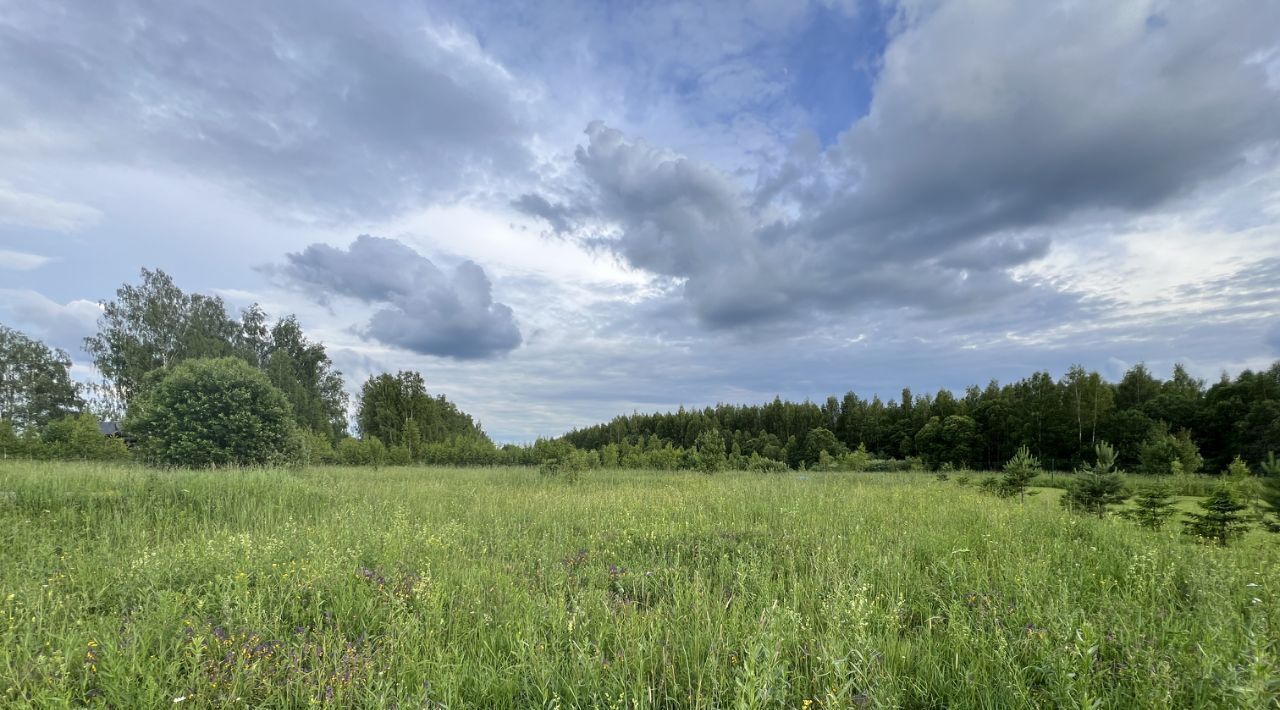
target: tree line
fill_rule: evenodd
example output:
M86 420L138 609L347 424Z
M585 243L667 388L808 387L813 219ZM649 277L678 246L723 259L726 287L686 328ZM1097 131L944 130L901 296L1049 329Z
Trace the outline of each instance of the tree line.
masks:
M103 380L87 385L72 380L70 355L0 324L0 455L38 458L115 459L134 457L162 465L247 465L290 462L366 463L492 459L496 448L477 422L441 395L430 396L420 373L374 374L363 385L356 409L359 437L348 431L349 402L341 372L335 369L322 344L308 339L292 314L273 321L256 303L233 318L221 297L184 292L164 271L142 269L140 283L122 285L112 300L102 302L97 332L82 344ZM100 421L122 420L122 437L103 436Z
M1098 444L1114 446L1117 469L1162 474L1224 471L1237 456L1256 473L1270 452L1280 451L1280 362L1263 371L1246 371L1208 386L1177 364L1170 378L1162 381L1140 363L1115 383L1075 365L1059 380L1042 371L1016 382L918 395L905 388L899 399L863 398L853 392L818 403L775 400L763 405L723 405L676 412L628 415L525 446L495 446L477 422L442 395L431 395L420 372L377 373L362 384L353 412L342 380L321 343L308 339L293 315L273 320L256 304L233 317L220 297L183 292L164 271L142 269L140 283L121 285L113 299L103 302L97 333L84 341L84 349L102 376L101 383L80 386L70 376L70 356L0 325L0 454L56 458L119 458L131 455L165 465L241 465L278 462L381 464L539 465L549 470L622 467L656 469L848 470L1001 469L1023 446L1050 471L1086 468ZM121 420L133 450L92 435L99 419ZM247 448L248 433L262 434L269 443Z
M1059 380L1042 371L1013 383L968 387L960 397L945 388L934 394L914 394L906 388L898 399L864 398L853 392L828 398L822 403L775 400L763 405L721 405L663 413L621 415L606 423L571 431L563 438L579 449L601 452L664 445L691 450L708 431L720 435L729 456L764 458L794 468L813 468L825 451L833 460L862 448L875 460L912 461L923 468L998 469L1024 445L1049 470L1072 470L1085 465L1099 443L1107 442L1116 449L1119 468L1161 474L1170 473L1175 465L1187 473L1223 471L1237 455L1257 470L1270 452L1280 451L1280 365L1279 361L1263 372L1246 370L1208 386L1177 364L1169 380L1160 380L1142 363L1129 369L1117 383L1075 365Z

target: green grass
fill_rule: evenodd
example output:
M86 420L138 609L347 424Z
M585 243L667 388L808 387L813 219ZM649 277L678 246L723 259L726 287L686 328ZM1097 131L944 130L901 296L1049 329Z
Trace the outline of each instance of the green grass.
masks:
M1280 681L1280 541L1258 532L1225 550L1196 544L1174 524L1154 534L1120 520L1070 516L1047 490L1020 506L920 474L797 474L589 472L574 486L530 471L430 469L182 472L30 462L0 464L0 706L72 707L188 707L678 707L1265 707L1277 705Z

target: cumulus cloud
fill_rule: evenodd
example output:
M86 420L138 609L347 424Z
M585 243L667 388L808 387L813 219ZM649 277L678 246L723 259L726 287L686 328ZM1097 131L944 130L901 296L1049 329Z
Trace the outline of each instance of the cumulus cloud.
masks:
M96 322L101 312L99 304L88 300L76 299L64 304L53 300L34 290L0 289L0 312L5 312L6 319L17 328L55 347L62 348L74 356L80 353L83 339L94 334L97 330Z
M1274 169L1280 138L1280 96L1258 56L1274 50L1280 8L1266 1L1223 6L1093 5L955 3L923 7L904 2L867 113L824 150L808 136L776 170L762 169L754 193L732 176L697 160L653 147L596 121L575 156L589 204L581 209L600 218L590 239L606 244L631 266L680 281L683 298L704 323L718 328L773 321L812 311L840 313L867 307L901 308L923 316L973 313L1019 299L1055 300L1060 307L1045 316L1069 319L1075 298L1014 271L1048 254L1060 226L1141 214L1226 175L1253 169Z
M489 358L511 351L520 345L522 338L510 307L493 301L491 284L483 269L472 261L463 261L449 274L398 240L361 235L346 249L316 243L299 252L286 255L286 264L273 270L295 285L312 292L321 303L337 295L379 306L365 326L359 330L362 336L418 353L464 360Z
M268 3L240 0L193 5L137 0L74 3L57 1L8 7L0 31L0 64L15 68L0 75L0 133L38 130L55 137L60 154L107 162L166 167L246 185L256 193L312 214L364 214L394 210L415 199L465 187L466 177L522 174L528 161L525 92L513 76L484 52L475 37L405 5L364 5L322 0L290 0Z

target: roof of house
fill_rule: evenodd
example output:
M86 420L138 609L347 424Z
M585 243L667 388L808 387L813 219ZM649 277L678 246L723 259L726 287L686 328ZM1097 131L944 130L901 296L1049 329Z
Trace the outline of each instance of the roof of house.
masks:
M118 422L110 421L99 422L99 430L102 435L107 436L122 435L123 431Z

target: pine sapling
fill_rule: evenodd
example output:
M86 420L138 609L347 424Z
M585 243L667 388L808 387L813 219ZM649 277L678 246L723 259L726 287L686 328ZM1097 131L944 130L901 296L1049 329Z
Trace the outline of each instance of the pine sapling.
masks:
M1018 494L1021 503L1025 503L1026 491L1030 483L1041 470L1040 461L1032 455L1026 445L1020 447L1013 457L1005 464L997 492L1003 497L1011 497Z

